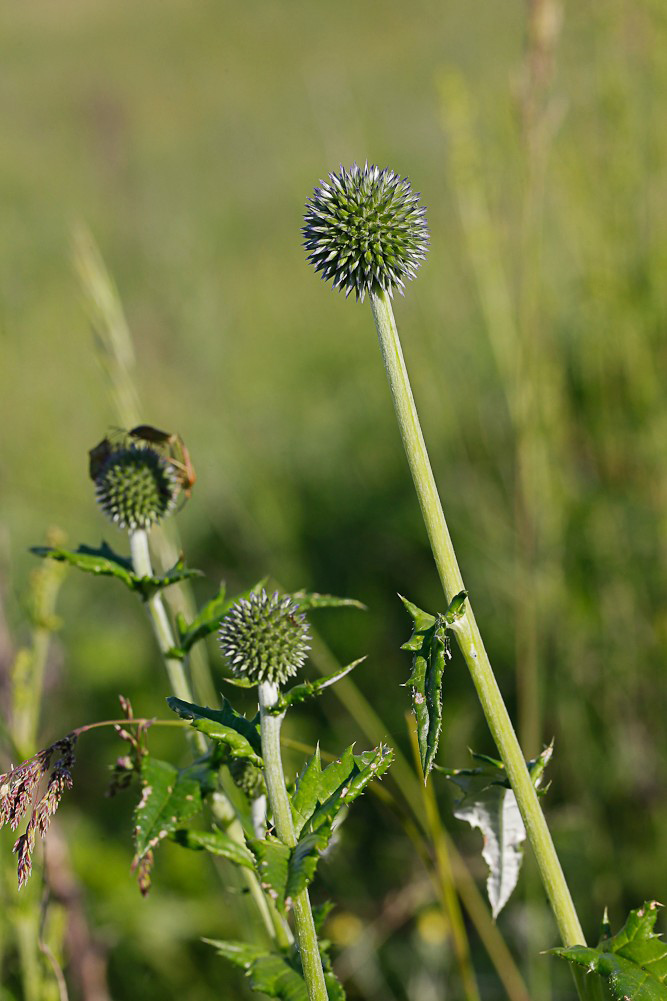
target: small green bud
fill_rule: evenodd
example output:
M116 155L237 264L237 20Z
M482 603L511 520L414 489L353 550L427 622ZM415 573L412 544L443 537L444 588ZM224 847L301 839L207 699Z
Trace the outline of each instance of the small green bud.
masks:
M147 446L133 445L122 445L117 447L109 447L104 461L99 464L94 477L97 502L106 516L119 527L127 530L148 529L173 511L181 488L178 477L171 464L155 450Z
M310 646L310 634L305 616L299 612L299 606L288 597L275 593L269 596L264 589L237 600L222 620L219 632L221 650L233 673L259 684L266 681L281 685L303 666Z
M262 771L254 765L248 761L236 758L231 761L229 765L230 773L234 782L246 795L251 800L257 799L266 793L266 788Z
M308 259L325 280L332 279L334 288L344 289L347 297L354 289L357 300L363 301L365 294L380 289L391 295L396 287L403 294L404 279L414 277L418 266L425 257L429 239L424 208L419 206L419 196L413 193L409 181L387 168L365 165L362 169L355 163L348 171L341 166L339 174L330 173L328 182L322 180L307 203L303 231L305 248L309 253Z

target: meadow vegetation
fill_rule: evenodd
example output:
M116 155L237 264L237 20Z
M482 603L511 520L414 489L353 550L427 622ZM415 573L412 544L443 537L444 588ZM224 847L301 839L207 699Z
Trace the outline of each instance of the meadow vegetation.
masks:
M586 935L595 941L605 906L615 929L645 899L667 900L667 747L665 742L667 623L667 408L662 375L667 366L667 141L663 122L667 82L667 14L660 0L611 0L600 6L546 2L382 4L291 5L147 0L137 5L34 1L0 11L3 223L0 241L1 689L3 712L17 696L8 679L19 649L44 669L39 712L24 689L18 736L25 757L84 723L116 716L119 692L131 700L137 715L166 717L166 684L149 626L138 604L112 580L92 580L37 561L28 548L44 541L126 544L95 508L87 452L112 426L144 422L178 431L190 450L199 480L176 522L188 561L207 575L191 584L198 604L224 579L235 594L268 574L278 587L353 596L368 607L318 619L312 657L321 672L369 654L350 682L286 718L286 771L293 774L318 739L324 752L387 740L400 754L378 797L366 795L349 814L339 844L321 864L313 896L337 902L325 928L350 1001L462 998L456 924L409 823L458 851L450 857L481 998L523 997L509 958L489 959L488 924L476 916L466 872L484 889L479 835L451 816L456 791L437 773L430 780L446 833L401 767L414 769L407 696L409 620L397 592L434 611L444 603L398 436L368 309L327 291L305 264L300 235L305 199L327 171L368 160L408 176L428 210L431 249L415 283L394 305L432 462L468 590L527 758L555 739L545 811ZM43 1001L61 997L54 968L65 964L72 999L251 998L247 981L200 940L256 935L256 917L239 881L224 899L203 856L166 843L157 857L151 893L141 900L130 872L133 795L104 798L109 766L122 751L112 731L100 730L79 741L74 785L53 824L53 865L65 882L44 914L36 878L16 897L11 833L0 832L0 998ZM497 923L534 1001L571 998L574 990L566 965L539 954L558 939L528 852L519 886ZM496 755L460 654L446 668L441 765L469 766L469 750ZM104 311L91 301L91 233L113 278L131 338L123 401L114 400L105 368ZM156 755L176 760L187 751L178 729L153 729L149 744ZM242 693L238 705L252 714L252 697ZM220 655L210 640L214 680Z

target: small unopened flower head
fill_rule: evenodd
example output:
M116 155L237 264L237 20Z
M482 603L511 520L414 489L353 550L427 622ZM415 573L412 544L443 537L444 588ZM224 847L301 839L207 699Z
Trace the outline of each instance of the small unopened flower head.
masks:
M234 674L257 683L266 681L281 685L303 666L310 646L310 634L305 616L299 612L299 606L288 597L275 593L270 595L264 589L236 602L222 620L219 632L219 639L222 652Z
M303 231L305 248L309 253L308 259L325 280L331 279L334 287L345 291L346 296L355 291L357 300L363 301L365 294L375 290L384 290L391 296L396 288L402 293L405 279L413 278L419 265L425 256L429 240L424 207L419 206L419 195L413 192L409 181L387 168L382 169L366 164L362 169L355 163L348 169L341 167L338 174L330 173L328 182L322 180L307 203Z
M231 759L229 766L230 773L234 782L246 795L251 800L256 799L266 793L266 787L262 771L250 762L239 758Z
M174 510L181 487L176 473L171 463L151 447L131 444L111 447L94 478L97 502L106 516L119 527L127 530L148 529Z

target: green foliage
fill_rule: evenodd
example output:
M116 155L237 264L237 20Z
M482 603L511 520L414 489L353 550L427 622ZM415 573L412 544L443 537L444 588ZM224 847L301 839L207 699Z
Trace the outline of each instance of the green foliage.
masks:
M667 1001L667 949L660 937L653 932L660 904L655 901L648 901L641 908L631 911L622 929L615 936L604 935L596 949L580 946L552 949L551 953L585 969L588 974L595 974L606 983L613 1001Z
M245 847L220 830L200 831L187 828L178 828L170 833L170 839L183 847L196 851L205 851L210 854L225 858L236 864L252 870L254 866L253 856Z
M466 595L464 591L454 597L446 613L434 616L422 610L402 596L401 600L413 620L413 633L409 640L402 645L402 649L413 653L412 673L406 684L411 688L413 709L416 719L418 740L422 770L426 781L433 766L442 730L442 685L445 663L451 656L447 627L463 613Z
M318 609L335 608L343 608L348 607L366 611L368 607L356 599L339 597L332 595L301 590L292 593L290 596L299 606L300 611L304 612Z
M295 686L279 695L276 711L283 711L289 707L303 702L310 698L321 695L330 686L344 677L367 659L362 657L334 672L314 681L306 681Z
M294 823L297 836L303 831L314 832L323 827L329 829L339 811L357 798L373 778L380 778L387 770L393 759L393 749L382 745L372 750L355 756L350 745L339 758L322 770L319 748L312 757L298 780L291 804Z
M487 881L487 896L495 919L509 899L517 884L521 868L526 831L519 811L514 793L510 787L502 763L485 755L473 754L476 759L484 762L479 768L450 770L436 766L437 770L443 773L465 793L454 810L454 816L480 830L483 836L482 855L489 869ZM552 755L553 747L549 745L536 760L527 764L536 789L541 785L545 769Z
M312 757L298 780L291 804L297 843L292 849L270 834L265 839L251 839L247 842L256 859L258 874L263 885L271 887L271 895L281 910L289 908L292 899L309 886L315 874L320 855L326 850L331 838L334 821L343 807L349 805L361 794L372 779L381 777L391 764L393 753L390 748L380 747L360 755L354 755L350 746L338 760L322 771L319 748Z
M258 716L252 721L237 713L226 699L222 698L222 707L218 709L205 708L171 696L166 699L169 707L183 719L188 720L194 729L223 745L230 757L245 759L258 766L262 765Z
M186 821L200 811L202 806L200 782L186 771L180 771L168 762L146 755L142 760L141 770L142 792L141 799L135 811L135 856L133 862L134 869L152 852L162 840L170 835Z
M244 970L250 979L251 988L281 1001L308 1001L308 994L295 954L275 953L242 942L206 940L210 945L214 946L219 954ZM325 981L330 1001L345 1001L345 992L330 969L326 952L321 949L322 957L325 968Z
M270 833L266 838L249 840L248 844L256 859L256 868L262 885L270 888L271 895L281 911L289 908L293 899L301 892L309 886L315 874L320 854L326 849L330 835L330 830L321 829L300 839L297 845L291 849Z
M59 547L32 547L31 551L36 555L66 563L84 572L102 576L111 576L122 581L130 590L138 594L145 600L155 593L181 581L201 576L201 571L187 567L181 559L168 571L164 575L145 577L139 576L133 571L131 561L115 552L103 541L99 549L82 545L75 552Z
M192 620L188 624L183 614L179 613L176 617L176 627L178 635L178 642L175 651L177 656L184 657L194 644L214 632L219 628L222 617L236 601L260 590L265 586L266 577L254 586L230 598L226 597L226 586L224 582L220 585L218 592L202 606ZM231 681L238 683L238 678Z

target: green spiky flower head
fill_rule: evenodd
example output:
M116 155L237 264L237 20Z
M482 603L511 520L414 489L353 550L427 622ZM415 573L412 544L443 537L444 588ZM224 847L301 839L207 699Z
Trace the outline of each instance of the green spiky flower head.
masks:
M107 517L119 527L131 531L139 529L147 530L174 511L181 485L171 464L153 448L134 444L115 446L108 444L105 455L96 463L94 479L97 502Z
M309 252L308 259L325 280L332 279L333 287L345 291L346 297L354 290L358 301L373 290L382 290L391 295L396 287L402 294L405 279L413 278L419 265L425 256L429 239L424 208L419 206L419 195L413 192L409 181L387 168L382 169L367 164L361 169L355 162L350 169L341 168L338 174L330 173L328 181L322 180L307 203L303 231L305 249Z
M221 650L233 673L258 684L265 681L281 685L303 666L310 646L310 632L304 615L299 612L299 606L287 596L282 596L276 592L270 595L263 589L238 600L231 608L222 620L219 632Z

